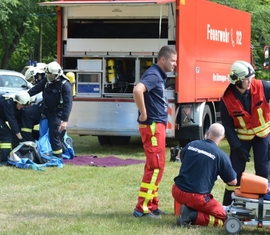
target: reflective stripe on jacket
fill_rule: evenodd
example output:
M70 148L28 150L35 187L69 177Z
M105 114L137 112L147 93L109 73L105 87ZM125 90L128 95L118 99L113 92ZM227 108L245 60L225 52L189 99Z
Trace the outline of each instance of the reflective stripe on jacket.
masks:
M236 99L230 87L228 87L224 94L222 98L227 108L229 115L233 118L235 130L240 140L249 140L254 139L255 135L262 138L268 135L270 131L270 106L265 98L263 86L262 81L253 79L251 82L250 92L251 100L251 115L246 111L240 101Z

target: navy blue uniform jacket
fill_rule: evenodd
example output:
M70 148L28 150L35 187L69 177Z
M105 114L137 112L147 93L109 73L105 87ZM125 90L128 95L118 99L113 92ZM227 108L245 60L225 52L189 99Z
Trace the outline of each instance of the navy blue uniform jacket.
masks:
M69 81L62 83L62 81L66 80L66 79L60 76L61 77L51 83L47 82L46 78L45 78L28 91L29 95L32 96L38 94L39 92L43 92L43 102L44 108L48 110L49 111L56 111L61 108L62 114L61 120L67 122L72 108L72 102L73 98L72 93L72 89L71 85ZM63 103L60 102L62 99Z

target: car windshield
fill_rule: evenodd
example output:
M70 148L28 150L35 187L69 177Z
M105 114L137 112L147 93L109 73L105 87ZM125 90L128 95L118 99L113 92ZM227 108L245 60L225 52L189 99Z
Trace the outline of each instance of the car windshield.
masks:
M26 81L22 78L18 76L14 75L2 75L1 78L2 78L1 81L1 87L5 87L20 88L26 88L27 86L27 85Z

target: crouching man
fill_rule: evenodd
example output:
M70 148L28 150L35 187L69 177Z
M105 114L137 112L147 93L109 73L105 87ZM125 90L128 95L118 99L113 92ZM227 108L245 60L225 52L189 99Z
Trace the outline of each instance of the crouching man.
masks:
M215 123L210 126L205 140L198 140L191 142L181 150L180 155L181 162L182 162L179 174L178 176L174 178L174 184L172 187L172 196L181 205L180 210L180 215L177 221L177 225L181 226L194 225L211 226L222 227L226 219L226 213L221 205L213 196L211 192L218 175L226 183L230 185L236 185L237 181L236 174L231 165L229 157L217 146L224 137L225 131L223 126L219 123Z

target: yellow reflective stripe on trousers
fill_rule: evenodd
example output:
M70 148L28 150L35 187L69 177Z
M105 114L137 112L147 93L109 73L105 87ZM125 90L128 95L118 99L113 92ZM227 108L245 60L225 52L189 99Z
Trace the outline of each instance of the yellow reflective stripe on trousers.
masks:
M218 223L216 227L223 227L224 223L221 219L218 219Z
M157 189L157 186L152 184L142 182L141 185L142 188L150 189L155 190Z
M12 149L12 144L10 143L0 143L0 149Z
M62 149L58 150L53 151L53 154L61 154L62 153Z
M226 185L225 188L226 189L229 191L233 191L237 188L240 188L240 186L234 186Z
M28 128L21 128L21 131L24 132L32 133L32 129Z
M157 146L158 144L157 145L157 140L155 136L154 136L156 132L156 122L154 122L150 125L151 133L152 133L151 142L152 146Z
M159 173L159 169L154 169L152 177L150 182L149 185L147 192L140 192L139 195L140 197L145 198L145 199L142 206L143 208L143 213L149 213L147 204L148 206L149 201L153 199L153 190L154 192L153 188L157 187L159 187L155 185L156 180ZM151 188L150 186L151 184Z
M215 218L214 216L210 215L209 216L209 220L208 227L209 225L214 226Z

